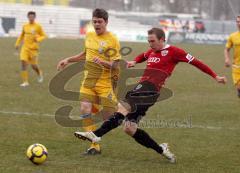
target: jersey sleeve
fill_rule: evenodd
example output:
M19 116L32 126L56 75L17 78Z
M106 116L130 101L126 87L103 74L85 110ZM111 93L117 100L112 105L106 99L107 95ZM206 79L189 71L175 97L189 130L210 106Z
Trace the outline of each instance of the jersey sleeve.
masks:
M174 59L178 64L178 62L182 62L191 63L194 59L194 57L185 51L179 48L177 48L175 47L173 51L174 51Z
M41 25L39 25L38 35L36 39L38 43L39 42L42 42L46 37L46 35Z
M232 39L232 37L231 34L227 40L225 47L229 49L232 48L233 44Z
M152 51L150 48L149 50L141 54L136 57L135 57L134 61L136 61L136 63L140 63L146 61L151 53Z
M205 73L213 77L214 78L218 75L208 66L199 60L183 50L178 48L175 48L175 58L177 62L185 62L190 64L194 66Z
M113 50L114 53L113 56L110 56L110 60L113 61L120 60L121 59L120 50L120 45L119 41L115 36L114 39L115 44L113 48L114 52Z
M22 31L15 44L15 47L19 46L24 37L24 33L25 35L24 31L24 27L23 25Z
M195 58L191 63L191 65L195 66L197 68L207 74L213 77L214 78L216 78L217 74L208 66L199 60Z
M83 52L87 53L86 52L86 45L88 37L88 33L87 32L84 40Z

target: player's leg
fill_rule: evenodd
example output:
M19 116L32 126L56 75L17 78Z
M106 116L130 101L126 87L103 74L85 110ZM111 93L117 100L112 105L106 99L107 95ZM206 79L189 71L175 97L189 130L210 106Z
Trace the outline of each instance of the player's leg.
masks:
M22 84L20 84L20 86L25 87L29 85L28 78L28 73L27 69L29 58L29 56L28 51L23 48L22 47L20 54L21 68L21 72Z
M119 126L125 118L124 125L124 130L127 134L131 136L140 144L148 148L150 148L161 154L171 161L169 162L175 162L175 156L169 150L167 144L162 144L158 145L146 132L138 128L137 124L143 115L144 116L149 107L150 107L156 102L159 95L157 91L156 92L155 87L148 84L140 84L138 88L138 86L127 94L126 99L128 103L124 102L118 105L118 111L113 114L113 116L103 123L101 127L95 131L86 133L82 132L78 132L78 137L85 140L86 139L97 142L100 141L100 137L109 132L113 129ZM141 103L143 104L136 104ZM131 108L131 112L130 109L128 109Z
M31 66L33 70L37 73L38 77L38 82L41 83L42 83L44 78L43 79L43 75L42 71L37 64L32 64Z
M81 104L80 109L81 114L84 119L82 121L83 125L83 129L87 132L93 131L96 130L96 126L92 116L95 116L92 114L97 113L97 111L96 106L92 106L94 105L90 102L86 100L87 101L81 101L80 106ZM94 142L92 142L90 146L84 154L89 155L94 155L99 154L101 153L101 149L99 144Z
M113 113L113 115L101 125L101 127L94 131L88 133L80 132L75 132L75 135L79 138L84 140L87 139L90 141L99 141L102 136L109 132L113 129L117 127L122 124L122 123L125 118L125 116L129 114L134 109L135 112L135 103L136 99L131 97L133 96L132 95L143 89L147 89L147 90L152 87L146 87L148 86L142 87L145 85L140 84L141 87L138 87L138 85L131 91L128 92L125 97L125 101L118 103L118 108L117 112Z
M104 87L96 87L95 90L97 94L99 103L102 107L102 110L96 115L100 118L101 117L103 121L107 120L116 110L117 106L117 100L115 96L115 94L111 86L108 86ZM96 143L91 144L94 145L96 145ZM95 128L94 131L96 130Z
M28 78L28 73L27 69L28 63L26 61L22 60L21 63L21 72L22 84L20 84L20 86L25 87L29 85Z
M86 133L79 132L80 138L83 137L91 141L96 141L96 142L101 139L98 138L101 137L105 134L109 132L113 129L117 127L123 122L124 116L124 112L126 117L127 117L126 121L124 121L124 130L127 134L131 136L140 144L148 148L151 148L161 154L163 154L163 147L159 145L144 131L138 128L137 127L137 123L135 122L140 120L140 116L138 116L139 110L137 110L137 113L126 113L128 112L124 107L120 107L123 105L120 105L120 106L117 113L116 111L113 116L102 124L102 126L94 132ZM146 106L145 105L145 110L147 110Z
M82 122L83 128L86 131L92 131L96 129L95 124L92 118L93 115L92 114L93 105L91 101L87 99L83 99L85 100L81 100L80 105L80 110L81 118L83 118Z
M116 105L117 103L115 95L112 88L108 86L106 87L95 87L94 90L96 92L98 100L97 99L98 104L94 104L93 105L92 111L101 105L103 109L102 108L101 112L95 112L94 116L97 115L99 120L99 118L101 118L105 121L106 120L116 111ZM94 142L92 142L90 149L93 148L97 150L98 151L100 151L100 145ZM91 129L86 130L88 131L95 131L96 129L96 127L95 122L92 122L92 124ZM96 103L96 101L94 102Z
M237 95L240 99L240 69L237 69L237 73L236 71L235 75L234 79L235 77L235 84L237 91Z
M119 126L123 121L127 115L131 112L137 111L135 106L137 101L136 97L131 97L134 96L134 93L138 93L143 90L155 89L155 86L149 86L144 84L140 84L141 87L136 87L131 91L128 92L125 99L127 99L125 101L118 104L118 110L106 121L101 125L101 127L94 131L89 133L85 133L77 132L74 134L78 135L76 136L82 139L86 139L94 141L100 140L99 136L100 137L101 137L112 130L113 129ZM145 98L147 97L144 97L144 101L152 102L152 97L150 101ZM158 94L155 94L157 95L153 98L156 100L158 96ZM84 136L83 137L83 138L80 137Z
M103 123L97 130L89 132L75 132L75 136L79 138L80 139L86 140L86 139L92 142L94 142L96 143L100 141L102 136L121 125L126 116L129 112L126 107L124 107L122 103L119 103L117 112L115 112L111 115L109 119L103 122Z
M240 97L240 79L239 82L236 87L237 87L237 92L239 99Z
M117 109L117 99L115 95L115 93L111 86L106 86L108 87L97 87L96 90L99 100L99 104L101 105L103 109L101 111L101 115L100 115L104 121L108 119Z
M37 51L33 51L32 50L31 55L30 61L32 69L37 73L38 77L38 82L41 83L43 82L43 73L41 69L39 68L38 61L38 53Z
M236 86L237 92L238 97L240 98L240 69L238 68L233 67L232 72L232 76L234 85Z
M105 120L101 126L101 127L94 131L93 132L97 137L101 137L107 133L121 125L126 116L130 111L131 113L131 107L127 102L123 101L119 102L117 106L117 110L116 112L112 111L115 109L116 111L115 107L117 100L114 93L113 94L113 90L110 91L111 99L109 99L109 94L101 99L101 101L104 106L105 109L106 107L106 111L104 113L105 115L104 120ZM112 110L110 109L111 107L112 109ZM107 110L108 107L108 112Z
M126 116L126 119L123 124L123 128L124 132L130 136L135 139L135 141L144 146L147 148L150 148L154 150L158 153L162 155L166 158L172 163L174 163L176 162L176 158L174 154L170 152L170 151L168 148L168 144L164 143L163 143L159 145L148 133L138 127L138 123L140 120L142 116L139 116L138 111L140 114L144 110L139 111L141 105L139 105L136 112L135 113L131 113ZM142 109L145 109L146 112L147 110L146 105L143 106L146 107ZM149 107L151 106L150 104Z
M138 128L138 124L142 117L145 116L146 113L149 107L150 107L154 104L147 104L145 105L135 105L136 108L134 112L129 113L126 117L126 119L123 124L123 129L125 133L132 137L140 144L148 148L151 148L162 155L163 151L162 147L157 144L145 131Z
M96 130L96 122L94 121L94 117L97 113L99 109L98 103L98 99L95 92L93 89L87 88L83 86L82 86L80 90L80 98L81 102L80 103L80 107L81 117L83 118L82 123L83 129L87 132L93 131ZM99 144L94 142L92 142L89 148L84 154L89 155L101 154L101 149Z
M96 130L97 126L96 128L96 122L97 122L99 121L95 119L101 119L101 117L96 117L96 116L100 110L101 108L102 107L98 104L94 103L92 104L92 108L91 112L92 118L84 120L84 121L88 121L88 124L91 126L86 127L85 125L85 131L89 132L90 131ZM87 150L86 154L89 155L93 155L100 154L101 152L101 148L99 143L92 142L89 149Z

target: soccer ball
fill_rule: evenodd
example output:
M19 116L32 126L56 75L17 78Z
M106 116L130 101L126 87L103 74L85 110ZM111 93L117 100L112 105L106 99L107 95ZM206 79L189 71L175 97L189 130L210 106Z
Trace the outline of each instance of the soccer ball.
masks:
M47 158L48 152L45 146L41 144L37 144L39 143L35 144L34 144L28 147L26 154L29 160L33 163L37 165L42 164Z

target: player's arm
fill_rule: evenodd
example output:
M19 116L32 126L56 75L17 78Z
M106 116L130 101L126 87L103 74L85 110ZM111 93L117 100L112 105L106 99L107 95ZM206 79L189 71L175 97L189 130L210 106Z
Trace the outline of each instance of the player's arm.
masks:
M222 83L225 84L226 82L226 77L222 76L219 76L207 65L195 58L189 63L199 69L205 73L213 77L218 83Z
M15 44L15 48L18 49L24 37L24 26L20 35L17 39L17 40Z
M226 67L230 67L231 66L230 53L230 48L225 48L224 51L225 61L225 65Z
M104 66L106 68L110 69L114 69L118 67L119 66L120 58L121 60L120 49L120 44L117 38L115 38L114 41L115 43L113 47L106 52L107 55L108 53L112 55L109 55L110 61L106 61L101 59L97 57L93 58L93 61L98 64ZM113 50L113 54L110 53L112 53L112 48Z
M225 65L226 67L230 67L231 65L230 55L230 51L233 45L233 43L231 37L232 36L230 36L227 41L224 51L225 61Z
M203 72L209 75L215 79L218 83L221 83L225 84L226 82L226 77L222 76L218 76L210 67L202 62L196 58L187 53L181 49L176 49L175 52L177 59L176 57L177 62L185 62L190 64L194 66Z
M40 26L39 25L39 30L38 34L36 38L36 42L41 42L47 37L42 27Z
M104 66L104 67L109 69L113 69L117 67L118 67L119 62L120 60L107 61L99 59L100 58L96 57L92 59L94 60L93 61L98 64Z
M128 61L127 64L128 69L129 68L134 67L137 63L141 63L147 60L148 57L151 52L151 50L147 50L149 51L142 53L136 57L135 58L133 61Z
M86 52L84 51L76 55L69 57L66 58L60 61L57 66L57 70L61 70L63 69L70 63L78 62L82 60L85 60L86 56Z

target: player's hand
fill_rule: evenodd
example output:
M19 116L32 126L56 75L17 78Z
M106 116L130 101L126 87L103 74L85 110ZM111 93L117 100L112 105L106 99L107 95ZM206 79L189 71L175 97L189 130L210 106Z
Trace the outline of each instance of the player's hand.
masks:
M231 64L230 60L225 60L225 67L230 67L231 65Z
M38 42L36 43L40 42L38 41L39 35L36 35L34 38L34 42Z
M225 76L216 76L215 78L218 83L220 83L224 84L228 81L227 80Z
M68 59L64 59L62 60L58 63L57 68L58 71L64 69L68 64Z
M94 59L93 57L93 62L97 64L101 65L102 61L102 60L97 57L95 57Z
M15 46L15 49L18 50L19 50L19 46Z
M130 68L135 66L136 65L136 61L127 61L127 68Z

